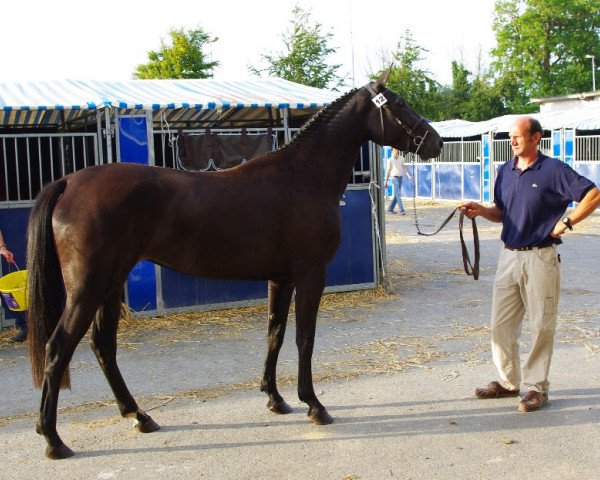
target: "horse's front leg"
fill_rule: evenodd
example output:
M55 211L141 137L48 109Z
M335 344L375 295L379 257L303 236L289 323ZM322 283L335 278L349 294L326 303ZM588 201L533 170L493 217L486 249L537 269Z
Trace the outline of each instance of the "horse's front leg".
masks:
M269 281L269 290L268 294L269 302L268 316L267 353L260 390L268 394L269 400L267 405L270 410L276 413L283 414L289 413L293 410L284 400L278 392L276 380L276 370L279 353L282 346L286 328L290 304L294 289L294 284L289 281Z
M317 317L320 300L325 286L326 276L325 268L305 277L297 283L295 304L296 310L296 322L297 328L296 341L299 354L298 379L298 393L300 400L308 404L309 408L308 415L311 421L316 424L323 425L333 423L333 419L317 398L314 391L312 375L312 356L313 352Z

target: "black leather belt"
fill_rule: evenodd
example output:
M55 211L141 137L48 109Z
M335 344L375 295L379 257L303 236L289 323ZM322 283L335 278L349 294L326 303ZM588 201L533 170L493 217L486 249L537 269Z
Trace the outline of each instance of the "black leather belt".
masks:
M505 244L505 248L512 251L528 251L536 249L540 249L550 247L555 244L542 245L538 246L528 246L519 248L515 248Z

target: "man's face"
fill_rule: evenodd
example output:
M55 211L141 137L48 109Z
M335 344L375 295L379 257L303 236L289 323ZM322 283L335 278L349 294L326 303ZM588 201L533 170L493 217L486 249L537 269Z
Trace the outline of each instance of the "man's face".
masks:
M536 133L532 135L529 131L529 126L528 122L518 121L512 127L509 133L512 149L515 156L520 157L525 157L537 154L537 148L540 138L540 134Z

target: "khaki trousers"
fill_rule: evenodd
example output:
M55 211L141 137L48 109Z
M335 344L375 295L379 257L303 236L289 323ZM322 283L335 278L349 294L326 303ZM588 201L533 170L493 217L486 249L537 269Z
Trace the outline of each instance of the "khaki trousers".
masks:
M557 318L557 310L560 292L560 262L556 246L526 251L513 251L503 248L500 254L493 290L491 329L492 333L492 355L504 387L510 389L520 388L522 382L526 389L547 393L549 386L548 377L553 349ZM524 364L521 369L519 340L525 312L529 319L531 335L531 347Z

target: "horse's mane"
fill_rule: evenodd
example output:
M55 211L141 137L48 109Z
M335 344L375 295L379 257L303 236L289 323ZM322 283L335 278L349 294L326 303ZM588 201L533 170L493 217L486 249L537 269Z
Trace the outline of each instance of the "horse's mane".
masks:
M288 143L276 150L268 153L274 153L283 149L296 145L304 139L306 139L308 134L319 126L322 121L327 120L335 113L337 113L337 107L342 104L346 99L354 94L359 88L355 88L334 100L328 105L320 110L314 115L294 134L289 143Z

